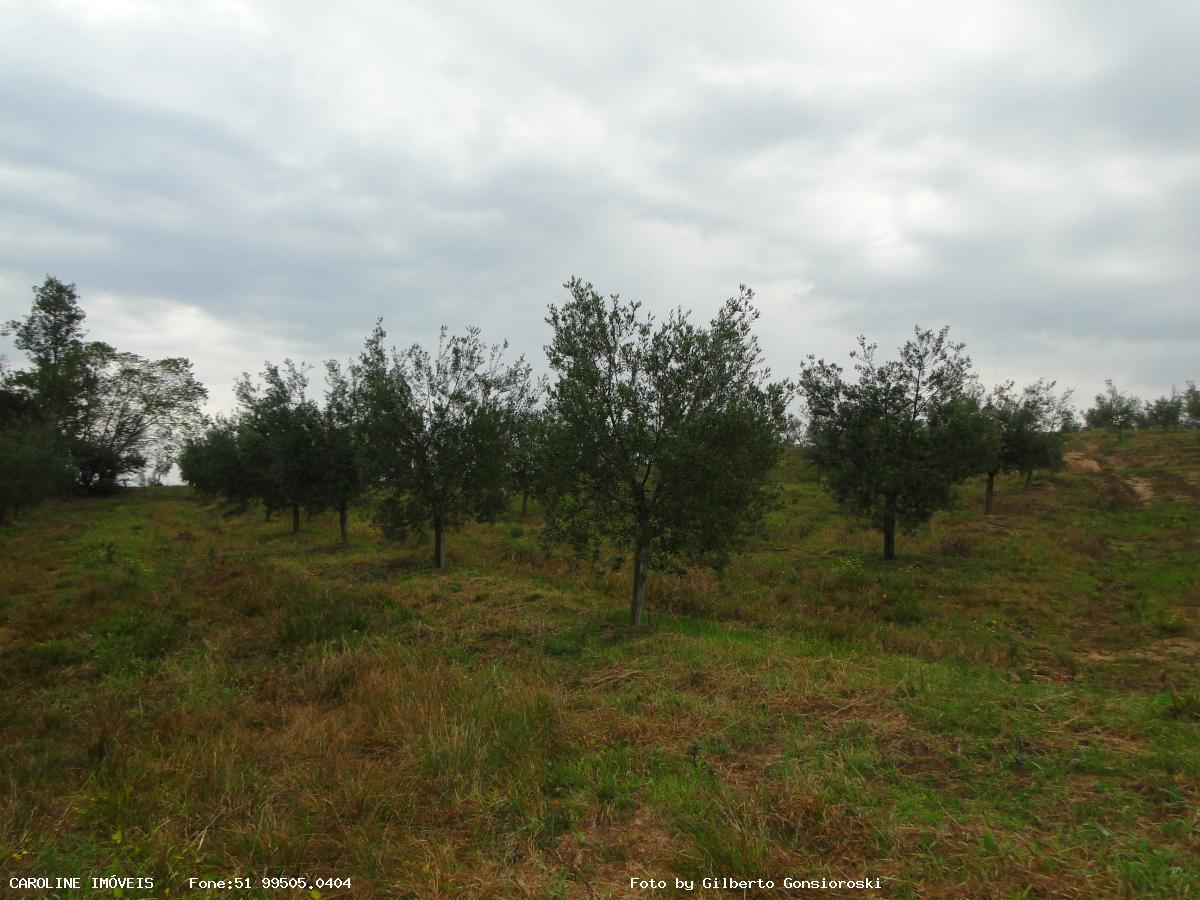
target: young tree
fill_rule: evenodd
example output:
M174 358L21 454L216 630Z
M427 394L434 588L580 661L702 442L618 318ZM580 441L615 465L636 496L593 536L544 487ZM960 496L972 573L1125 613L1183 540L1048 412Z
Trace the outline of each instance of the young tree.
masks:
M239 421L239 445L257 484L258 494L269 510L278 504L291 507L293 533L300 532L300 508L317 502L320 495L321 469L320 445L321 415L315 403L306 397L308 381L304 367L285 359L283 368L267 362L260 385L253 383L246 374L235 384L235 392L242 409Z
M1184 395L1173 395L1169 397L1163 396L1153 401L1147 401L1138 417L1138 427L1165 429L1173 429L1181 426L1184 416Z
M1118 435L1118 441L1123 440L1123 431L1135 426L1139 412L1140 402L1135 396L1120 393L1110 378L1106 383L1106 393L1096 395L1095 406L1084 415L1089 427L1115 429Z
M14 514L62 491L69 486L73 474L63 441L54 423L46 418L25 392L13 388L0 360L0 522L4 522L10 512Z
M983 450L988 446L986 417L971 399L970 359L963 354L964 344L949 341L947 327L937 332L917 329L896 360L878 364L875 359L876 346L859 337L859 349L853 353L857 380L844 380L841 367L810 357L802 367L801 384L811 418L812 455L819 460L829 490L840 503L871 520L884 534L884 559L894 559L896 526L913 528L950 503L952 486L985 465Z
M327 361L327 388L324 407L321 412L318 445L320 480L315 506L321 508L333 507L338 512L340 540L344 544L348 543L347 523L349 506L365 489L365 479L362 464L364 453L361 443L361 432L355 404L355 386L351 378L336 361Z
M549 388L545 499L548 535L570 543L579 552L597 560L603 548L612 547L618 564L626 552L634 559L630 617L635 626L643 620L647 572L686 559L718 564L759 519L769 498L768 477L781 452L790 384L771 382L751 327L757 316L748 287L726 302L707 328L693 326L686 311L677 308L662 323L640 315L640 303L603 298L590 284L573 277L565 286L572 296L561 308L551 305L547 321L555 332L546 353L558 380Z
M386 534L399 536L411 529L432 525L434 536L434 562L440 569L446 566L445 531L469 519L491 520L507 503L514 411L525 405L529 390L529 368L522 359L508 365L502 359L503 346L485 347L475 327L462 336L449 336L443 327L435 357L415 345L403 353L385 348L386 333L378 323L352 371L362 423L369 474L386 492L378 506L376 515Z
M510 460L510 471L512 483L522 497L521 514L526 516L530 497L537 492L539 482L546 476L546 442L551 423L547 410L535 406L537 399L545 390L540 388L529 394L529 403L522 408L515 410L513 426L513 443Z
M1182 405L1187 423L1190 427L1200 426L1200 392L1197 388L1195 382L1189 381L1181 396Z
M1026 489L1030 486L1034 469L1044 468L1055 469L1062 466L1062 426L1070 418L1069 391L1059 395L1054 393L1055 382L1038 381L1025 387L1019 396L1013 393L1011 381L996 387L986 401L984 408L999 434L999 443L988 456L984 470L987 477L985 500L985 513L990 514L993 508L994 478L1000 471L1018 471L1024 475Z

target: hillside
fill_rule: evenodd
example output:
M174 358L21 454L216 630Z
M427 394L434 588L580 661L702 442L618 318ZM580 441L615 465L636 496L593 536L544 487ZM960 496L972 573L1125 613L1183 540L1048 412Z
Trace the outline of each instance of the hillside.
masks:
M1200 440L1183 433L1072 436L1065 471L999 481L996 516L982 516L983 483L963 485L956 508L898 543L899 560L884 563L879 536L838 512L797 457L780 467L781 499L761 535L726 571L650 576L648 627L627 627L627 572L593 575L541 550L535 513L451 534L448 571L430 567L428 540L388 543L361 518L351 518L351 546L339 546L335 516L314 518L294 537L288 523L197 501L183 487L129 492L111 499L50 503L0 531L0 875L155 875L155 896L185 895L188 876L341 875L354 885L321 896L629 896L632 877L883 878L882 896L1185 896L1200 892Z

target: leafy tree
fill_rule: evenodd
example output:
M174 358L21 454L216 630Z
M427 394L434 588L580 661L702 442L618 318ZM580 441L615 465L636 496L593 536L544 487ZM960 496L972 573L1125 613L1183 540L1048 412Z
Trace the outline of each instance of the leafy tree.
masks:
M1181 396L1182 405L1188 424L1193 427L1200 425L1200 392L1194 382L1189 381Z
M365 452L361 444L362 436L355 404L356 390L351 377L333 360L326 363L327 392L320 419L318 447L320 477L316 506L334 508L338 511L340 540L348 544L347 526L349 505L361 494L366 485L362 462Z
M963 354L964 344L949 341L947 327L937 332L917 329L896 360L880 363L875 360L876 346L859 337L859 349L851 353L858 379L845 380L840 366L810 357L802 367L801 384L810 416L811 453L820 463L828 489L841 504L871 520L884 534L884 559L894 559L896 526L913 528L950 503L953 485L980 469L989 443L986 418L973 398L970 359Z
M987 456L984 471L987 476L984 513L990 514L993 508L994 478L1002 471L1019 471L1025 476L1025 486L1029 487L1035 468L1059 468L1062 464L1062 427L1070 413L1069 401L1070 391L1060 395L1054 393L1055 382L1040 380L1025 387L1019 396L1013 393L1011 381L996 387L986 401L985 410L998 432L999 442Z
M1180 395L1172 395L1171 397L1163 396L1153 401L1147 401L1142 409L1138 418L1138 426L1143 427L1163 429L1173 429L1181 426L1184 416L1184 397Z
M154 480L167 473L185 437L204 421L200 407L208 393L194 377L187 359L173 358L154 361L119 351L102 342L86 342L82 324L85 317L74 285L67 285L49 275L41 286L34 289L33 309L25 319L7 322L3 333L14 335L16 346L26 352L34 367L11 377L12 384L25 392L62 435L76 471L78 487L93 493L113 487L121 477L149 467Z
M116 350L106 344L94 342L87 347L87 361L91 375L81 411L77 415L74 436L76 462L80 469L79 484L88 490L108 489L124 474L150 468L155 481L168 472L185 438L200 428L204 419L201 406L208 391L195 379L187 358L169 358L156 361Z
M86 315L80 306L76 286L64 283L48 274L42 285L34 288L34 298L30 313L24 320L9 320L0 330L0 334L13 336L15 346L29 357L34 368L15 374L11 380L12 386L24 391L34 398L45 415L65 434L73 434L76 420L94 379L82 324Z
M1140 402L1136 397L1121 393L1110 379L1105 381L1106 387L1105 393L1096 395L1094 407L1085 414L1085 420L1090 428L1099 428L1116 429L1118 436L1118 441L1122 440L1124 430L1135 427L1140 409Z
M400 536L413 529L433 526L435 563L440 569L446 566L445 532L469 519L490 520L506 506L515 411L526 405L529 391L529 367L521 360L509 365L502 360L503 346L485 347L475 327L462 336L449 336L443 327L435 357L416 345L401 353L385 348L386 333L378 323L352 370L362 422L369 476L385 490L375 514L387 535Z
M520 492L522 500L521 513L527 515L530 496L537 492L538 483L546 477L546 439L552 423L546 409L534 406L539 391L529 393L529 403L514 411L513 445L510 460L511 479L516 490Z
M321 492L321 414L315 403L306 396L308 381L305 367L286 359L282 367L269 363L265 364L261 384L252 382L246 374L234 386L241 409L238 440L259 495L269 510L278 505L291 507L293 533L300 532L300 507L319 503Z
M72 472L63 441L53 422L45 418L40 410L24 392L12 388L5 371L0 370L0 522L4 521L10 512L14 515L46 498L62 491L70 484Z
M184 443L178 459L181 478L203 495L211 498L223 497L232 502L244 505L260 496L259 483L245 458L245 451L240 442L241 430L236 420L218 416L209 429L201 435L189 437Z
M647 572L654 568L673 567L685 558L719 565L759 519L770 496L768 478L781 453L789 383L771 383L751 327L757 316L748 287L727 301L706 329L690 323L688 313L678 308L660 323L640 315L640 303L603 298L590 284L573 277L565 286L571 297L561 308L551 305L547 321L555 332L546 353L557 378L548 391L548 413L552 423L546 444L546 532L595 560L609 547L617 565L628 552L634 561L630 614L632 624L643 621Z

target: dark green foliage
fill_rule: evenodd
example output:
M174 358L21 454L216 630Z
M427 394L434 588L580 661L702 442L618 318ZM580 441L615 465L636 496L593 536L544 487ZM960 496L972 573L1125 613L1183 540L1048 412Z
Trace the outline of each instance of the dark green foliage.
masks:
M528 502L531 496L539 493L539 483L547 478L546 461L546 443L551 423L547 410L536 408L535 403L545 388L530 392L528 402L514 411L510 470L513 487L522 496L522 515L528 513Z
M1183 395L1174 395L1170 397L1162 396L1153 401L1147 401L1138 416L1137 423L1138 427L1166 429L1177 428L1182 425L1185 411Z
M983 470L988 477L984 512L991 513L995 475L1003 471L1017 471L1024 474L1028 485L1036 468L1056 469L1062 466L1063 424L1071 414L1069 405L1070 391L1058 396L1054 392L1055 383L1040 380L1025 387L1019 396L1013 393L1011 381L996 387L986 401L984 408L997 434L998 439L991 452L986 455Z
M208 393L194 378L189 361L180 357L151 361L131 353L121 352L102 342L86 342L82 324L85 317L74 285L66 285L50 275L35 291L31 313L24 319L7 322L3 333L13 335L17 347L26 352L34 367L11 376L11 388L25 394L36 406L42 421L50 422L64 441L78 486L89 493L111 490L123 476L146 472L155 482L168 472L183 441L204 419L199 407Z
M363 460L366 456L355 400L354 383L335 361L326 363L327 375L327 391L319 422L317 446L319 478L315 495L308 503L311 510L333 508L338 511L340 538L343 543L348 542L347 527L348 508L366 487Z
M322 499L323 462L321 455L323 436L321 411L306 395L308 381L305 368L286 359L282 368L268 362L263 371L261 384L252 383L246 374L239 380L235 389L241 408L238 424L238 443L241 450L240 458L248 471L258 496L268 507L287 506L291 508L293 533L300 530L300 507L318 505Z
M645 576L649 568L675 565L682 557L718 564L760 518L769 496L767 476L780 456L790 384L770 384L751 327L757 316L748 287L729 300L706 329L691 324L681 308L660 323L639 314L640 304L605 298L576 277L565 285L572 297L562 308L551 306L547 320L555 332L546 353L559 379L549 389L545 495L548 534L596 560L611 545L617 554L632 553L634 563L631 620L642 621Z
M52 422L43 419L33 404L0 388L0 394L7 399L0 407L0 523L10 514L16 515L22 510L66 489L71 481L72 470L63 440Z
M1089 428L1102 428L1114 430L1118 433L1118 440L1122 440L1124 431L1136 425L1140 409L1140 401L1134 396L1120 393L1111 380L1106 380L1106 393L1096 395L1094 407L1084 415Z
M963 354L963 344L949 341L947 327L938 332L918 329L894 361L876 363L874 345L859 337L859 350L852 352L858 377L854 382L843 379L841 367L810 357L802 369L801 384L808 409L810 453L823 471L827 488L845 507L870 519L884 534L884 558L893 559L896 526L914 528L950 502L952 486L982 466L985 451L995 446L987 419L973 397L969 358Z
M507 501L516 412L528 406L529 368L522 359L511 365L502 360L503 347L482 345L478 329L469 329L465 336L448 336L443 327L436 357L416 345L401 353L385 348L386 332L377 324L352 372L356 393L355 402L361 413L365 463L373 480L383 488L377 508L377 518L387 534L402 535L412 529L432 526L435 538L434 559L439 568L445 566L445 531L469 519L488 520L501 512Z

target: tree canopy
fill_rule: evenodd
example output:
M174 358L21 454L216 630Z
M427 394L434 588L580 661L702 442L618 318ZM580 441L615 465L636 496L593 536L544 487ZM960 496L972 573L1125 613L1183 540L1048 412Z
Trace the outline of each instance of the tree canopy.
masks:
M642 621L647 571L688 559L718 563L760 517L769 495L768 475L780 455L790 384L771 383L751 327L757 316L748 287L726 302L707 328L692 324L686 311L677 309L661 322L640 314L640 304L602 297L590 284L574 277L565 286L571 297L562 307L550 306L547 321L554 331L547 358L558 379L549 387L547 409L551 424L546 443L546 511L549 533L595 560L610 549L616 563L632 554L631 621Z
M450 336L443 327L435 356L416 345L403 352L388 349L383 324L377 324L352 370L365 447L364 460L370 477L383 491L375 513L386 534L400 536L413 529L431 526L434 534L434 560L438 567L446 566L445 531L469 519L491 519L506 506L510 484L510 457L517 410L525 407L530 390L529 367L522 360L504 362L504 346L484 346L478 329L470 328L463 336Z
M851 352L857 379L846 379L840 366L810 357L802 367L800 382L809 415L810 454L824 472L827 488L843 506L870 519L884 534L884 558L894 559L896 527L914 528L950 502L952 486L982 466L987 424L975 399L969 358L963 353L964 345L949 340L947 327L937 331L917 329L893 361L877 362L875 345L860 336L857 350Z

